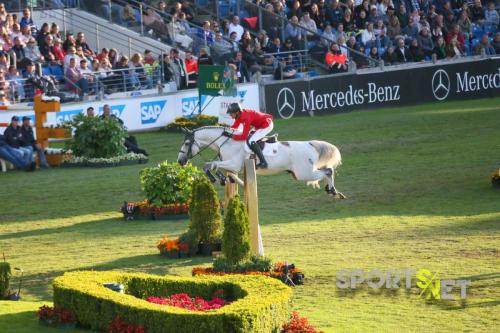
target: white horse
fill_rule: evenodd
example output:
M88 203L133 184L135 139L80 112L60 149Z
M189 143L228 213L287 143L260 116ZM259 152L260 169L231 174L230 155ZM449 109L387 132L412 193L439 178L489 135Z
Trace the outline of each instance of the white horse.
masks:
M265 169L257 169L257 175L270 175L285 171L291 173L294 178L300 181L306 181L307 185L311 185L315 188L320 188L319 183L322 179L326 182L325 191L336 198L345 199L344 195L336 190L334 183L334 171L341 163L341 156L339 150L333 145L324 141L286 141L266 144L272 147L270 155L265 155L269 167ZM242 141L236 141L222 135L224 131L234 131L230 128L218 126L207 126L192 130L184 130L185 137L178 156L178 163L184 165L191 159L207 148L211 149L218 153L220 161L206 162L203 168L212 182L217 181L209 170L217 170L216 174L224 185L226 178L220 169L228 171L235 175L229 179L234 180L241 184L244 184L237 176L244 166L244 160L250 158L250 152L245 148L246 142Z

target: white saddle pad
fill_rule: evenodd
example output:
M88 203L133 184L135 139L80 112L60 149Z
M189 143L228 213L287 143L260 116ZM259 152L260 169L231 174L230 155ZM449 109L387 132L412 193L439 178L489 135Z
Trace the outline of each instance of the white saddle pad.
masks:
M278 149L279 143L277 142L273 143L267 143L265 144L263 152L264 156L274 156L278 153ZM244 145L245 152L252 154L253 152L247 144Z

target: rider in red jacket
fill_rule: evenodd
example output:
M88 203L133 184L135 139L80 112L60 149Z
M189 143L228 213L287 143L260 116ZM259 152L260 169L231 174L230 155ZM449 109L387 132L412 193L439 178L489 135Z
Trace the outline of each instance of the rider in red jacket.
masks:
M243 130L241 134L235 134L224 132L223 135L230 137L235 140L240 141L248 140L249 146L255 153L258 156L260 163L255 166L258 168L267 168L267 163L260 147L257 141L261 139L273 130L273 120L272 115L259 112L258 111L242 109L238 103L232 103L229 107L227 112L235 121L231 128L238 129L241 124L243 124ZM248 135L252 127L255 131L249 138Z

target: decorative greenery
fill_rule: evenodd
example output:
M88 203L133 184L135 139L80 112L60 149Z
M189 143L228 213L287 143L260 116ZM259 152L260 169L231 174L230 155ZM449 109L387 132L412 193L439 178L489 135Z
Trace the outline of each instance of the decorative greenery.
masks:
M73 138L66 143L68 148L72 150L76 156L81 156L89 158L107 158L125 154L126 150L124 146L124 141L128 134L123 125L113 117L108 117L104 118L98 117L89 117L83 114L78 114L70 121L67 124L74 128L74 133Z
M148 161L148 157L142 154L138 154L132 152L121 155L107 158L91 158L83 156L64 155L63 166L101 166L116 166L124 164L127 164L127 162L146 163Z
M192 200L189 211L190 219L189 229L196 233L201 242L208 244L214 244L221 240L221 216L218 196L212 183L205 177L199 177L194 181L192 188Z
M189 164L185 166L181 166L176 163L169 163L165 161L154 167L143 169L140 173L141 188L145 193L150 204L155 207L160 207L165 204L184 204L188 203L191 197L192 185L195 180L201 178L202 172L197 168Z
M257 272L271 272L273 268L272 260L270 258L262 256L253 256L247 260L243 261L233 262L229 261L225 256L219 256L214 260L213 269L216 272L234 273Z
M175 122L171 123L166 126L166 129L170 131L180 131L184 128L190 129L194 129L199 127L217 125L218 118L214 116L202 115L196 115L190 118L184 117L179 117L175 119Z
M42 305L37 312L37 315L41 321L45 322L45 324L52 326L67 324L73 324L77 321L74 315L70 310L63 308L50 307L46 305Z
M281 333L325 333L322 331L318 331L313 325L309 324L308 319L304 317L300 317L298 311L292 311L291 321L287 323L282 327Z
M224 230L222 240L222 251L226 260L227 260L230 265L234 265L247 258L250 254L249 224L249 220L245 204L240 199L239 195L236 195L230 199L224 221Z
M10 288L10 279L12 274L10 264L6 262L0 262L0 299L5 299L9 296Z
M66 273L54 280L54 307L62 307L73 311L81 325L88 326L94 330L105 330L117 316L136 327L140 325L148 332L241 332L276 332L289 320L291 289L279 281L260 276L191 277L159 276L137 273L129 273L113 271L81 271ZM186 293L192 296L208 299L221 289L231 303L219 309L203 312L191 312L181 309L149 303L145 299L151 295L166 297L178 293ZM116 281L124 285L128 295L113 292L102 285L108 281Z
M198 250L199 238L197 234L192 230L188 230L188 231L180 235L179 239L181 243L184 243L188 245L189 249L189 253L192 255L196 254Z
M145 331L141 325L136 326L124 320L123 320L118 316L108 325L106 333L145 333Z

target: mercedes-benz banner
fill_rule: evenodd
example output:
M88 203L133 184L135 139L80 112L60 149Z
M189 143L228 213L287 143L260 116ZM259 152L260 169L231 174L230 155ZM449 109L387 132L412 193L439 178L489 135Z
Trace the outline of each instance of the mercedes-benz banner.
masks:
M324 77L318 77L297 81L283 81L267 84L265 90L266 112L284 119L300 116L330 114L345 111L407 105L412 105L435 101L440 101L481 98L498 96L500 92L500 58L496 58L431 66L425 66L409 69L394 70L365 74L348 74Z

